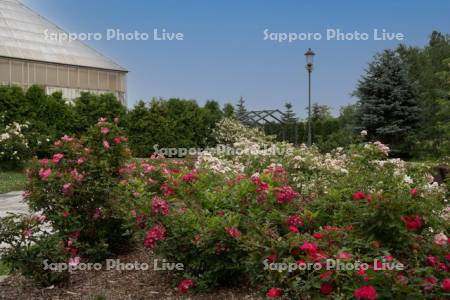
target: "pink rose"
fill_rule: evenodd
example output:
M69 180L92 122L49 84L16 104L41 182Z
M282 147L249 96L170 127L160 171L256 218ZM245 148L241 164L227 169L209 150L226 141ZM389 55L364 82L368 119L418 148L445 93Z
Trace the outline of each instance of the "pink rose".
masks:
M68 195L72 193L72 185L71 183L67 183L63 185L63 193L66 195Z
M39 171L39 175L42 180L47 180L50 175L51 177L52 171L53 170L49 168L47 169L40 169Z
M55 164L59 163L59 162L64 156L64 154L60 153L56 153L58 154L54 154L52 158L52 162Z
M76 265L80 264L80 257L78 256L74 257L73 257L69 259L69 265L72 266L78 266Z
M446 245L448 241L448 237L443 233L442 232L440 233L435 235L434 238L434 242L435 244L440 246L444 246Z
M74 140L74 138L67 135L65 135L60 139L65 142L70 142Z
M350 253L343 251L339 253L336 257L338 259L340 259L346 261L351 259L352 257L352 255Z
M237 228L233 227L225 227L225 231L229 234L228 235L234 238L240 237L241 233Z
M314 243L308 242L304 242L300 249L301 250L308 252L309 254L313 254L317 252L318 248L318 245Z
M32 229L28 228L26 230L25 228L22 232L22 236L26 238L27 238L31 237L33 232L32 233Z
M109 128L105 127L103 127L100 129L101 133L101 134L105 135L109 133Z

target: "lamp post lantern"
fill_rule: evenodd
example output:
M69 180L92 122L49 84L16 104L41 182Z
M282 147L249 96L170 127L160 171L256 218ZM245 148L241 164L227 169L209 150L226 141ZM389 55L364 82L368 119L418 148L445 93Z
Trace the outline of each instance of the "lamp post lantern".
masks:
M307 146L311 146L312 142L311 125L311 73L313 69L313 59L315 54L310 47L306 53L305 52L306 62L306 68L308 72L308 135Z

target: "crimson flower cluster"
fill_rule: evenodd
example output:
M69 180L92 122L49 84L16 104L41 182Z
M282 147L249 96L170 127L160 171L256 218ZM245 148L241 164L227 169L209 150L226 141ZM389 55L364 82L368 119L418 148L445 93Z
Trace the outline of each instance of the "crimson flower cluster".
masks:
M166 230L164 226L158 224L156 225L155 225L147 231L144 241L144 246L147 248L153 248L155 247L157 242L165 239L166 234Z

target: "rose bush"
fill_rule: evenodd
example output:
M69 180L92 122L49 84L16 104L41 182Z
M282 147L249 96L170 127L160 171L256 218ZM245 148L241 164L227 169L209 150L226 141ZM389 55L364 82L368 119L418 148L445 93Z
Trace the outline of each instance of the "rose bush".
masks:
M167 160L140 162L151 164L153 169L165 169L158 176L159 191L150 197L151 201L140 208L136 206L135 215L145 222L142 234L144 246L172 261L184 263L185 268L179 275L179 291L202 290L225 284L251 283L259 288L269 298L311 298L346 298L367 299L444 298L449 295L448 283L450 264L448 237L449 217L445 188L432 182L428 167L388 158L389 148L381 143L367 143L336 150L328 154L320 154L315 148L297 147L281 143L261 143L237 137L231 146L242 149L239 155L204 153L199 156L194 164L184 163L174 168L166 168ZM339 269L333 262L354 266Z
M31 210L42 214L48 223L51 233L44 234L32 228L22 228L25 221L17 217L0 222L5 231L1 241L7 241L10 247L5 249L5 258L14 268L22 270L25 275L30 269L33 277L42 282L48 283L53 281L43 269L42 261L36 261L44 255L49 256L50 262L58 262L62 260L71 264L77 264L81 261L96 262L122 250L127 250L127 245L132 233L127 225L129 211L124 209L123 203L125 190L120 186L121 175L120 170L130 158L125 138L116 124L100 119L98 123L90 129L84 138L79 139L65 135L54 143L51 157L38 160L34 159L27 173L29 180L24 196ZM16 243L17 231L26 230L27 240L33 243ZM18 265L15 261L18 256L22 257L22 265ZM30 250L37 254L33 256L22 255ZM47 253L47 249L52 249L52 253Z

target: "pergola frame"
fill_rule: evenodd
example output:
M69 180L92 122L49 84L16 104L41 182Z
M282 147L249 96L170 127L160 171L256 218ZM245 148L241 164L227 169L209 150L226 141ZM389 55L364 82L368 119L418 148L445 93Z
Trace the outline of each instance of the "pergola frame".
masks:
M239 115L238 116L239 121L246 125L253 127L263 127L269 124L281 124L283 129L282 130L282 139L286 141L286 125L290 124L290 122L286 122L287 117L286 113L283 112L278 109L273 110L268 110L248 111ZM291 124L294 128L294 138L293 140L294 144L298 144L297 135L297 120Z
M275 110L268 110L252 111L248 111L239 116L238 117L241 122L248 125L253 126L262 126L267 123L274 123L285 124L284 118L286 117L286 114L281 111L277 109Z

